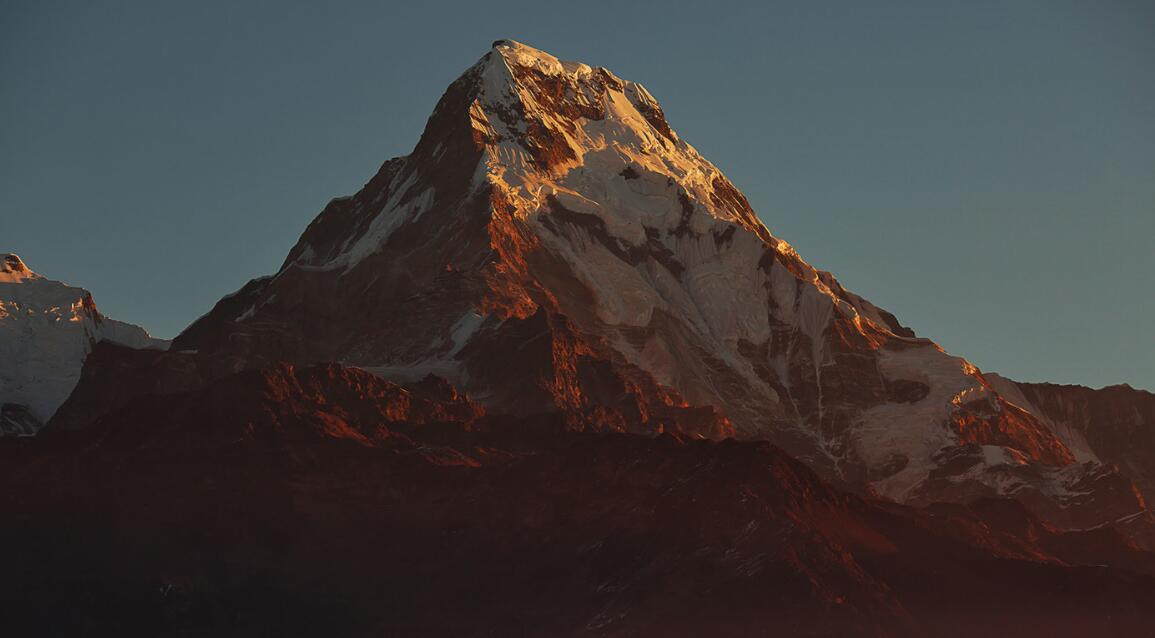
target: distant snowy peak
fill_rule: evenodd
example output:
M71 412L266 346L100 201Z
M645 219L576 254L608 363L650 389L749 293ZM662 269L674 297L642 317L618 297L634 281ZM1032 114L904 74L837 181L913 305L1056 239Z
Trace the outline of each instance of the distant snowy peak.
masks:
M29 279L35 279L42 277L29 269L24 263L18 255L11 253L2 253L0 256L0 283L17 283Z
M26 434L35 429L32 424L44 424L67 397L78 380L83 362L95 343L102 340L114 341L135 348L166 348L168 341L151 338L143 328L107 318L98 311L91 294L86 290L43 277L33 271L14 253L0 254L0 405L6 418L0 419L0 433Z

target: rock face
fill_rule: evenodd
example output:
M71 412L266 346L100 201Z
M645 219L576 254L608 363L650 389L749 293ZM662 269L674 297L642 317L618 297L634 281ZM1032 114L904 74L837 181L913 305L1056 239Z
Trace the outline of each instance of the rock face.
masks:
M77 383L83 362L95 343L107 340L138 348L165 348L168 342L152 338L140 327L110 319L99 313L89 291L45 278L29 269L17 255L0 253L0 401L4 416L0 418L0 434L31 434L52 416Z
M610 429L769 440L839 485L913 504L1014 495L1052 523L1081 528L1135 514L1147 506L1128 478L1094 458L1083 458L1040 412L1006 399L974 366L903 327L894 316L842 287L831 274L814 269L763 225L739 190L672 130L656 100L641 86L602 69L564 60L504 39L446 90L412 154L387 161L358 194L332 201L308 227L275 275L250 282L177 337L175 347L262 364L281 359L344 362L399 381L437 373L492 407L518 414L561 412L571 429Z
M1071 449L1080 463L1116 468L1131 480L1143 499L1149 503L1155 496L1155 394L1125 385L1117 385L1096 389L1075 385L1014 382L996 375L989 375L992 383L1002 395L1035 415ZM1120 522L1127 524L1150 519L1151 513L1145 511L1140 515L1129 517Z
M0 542L15 548L0 571L0 594L8 604L0 626L13 635L137 635L156 636L295 635L742 636L770 634L818 636L1148 635L1155 611L1155 559L1111 529L1061 533L1010 500L987 501L922 510L844 494L769 443L568 431L564 414L515 417L489 412L432 377L405 387L341 365L278 365L222 375L194 390L137 396L80 430L48 428L39 437L0 441ZM93 358L116 354L104 343Z

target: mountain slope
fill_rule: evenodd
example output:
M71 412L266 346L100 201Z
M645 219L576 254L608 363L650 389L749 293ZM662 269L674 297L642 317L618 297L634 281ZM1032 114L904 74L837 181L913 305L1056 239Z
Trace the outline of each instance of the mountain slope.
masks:
M1074 451L1080 461L1105 464L1118 468L1132 480L1146 502L1155 498L1155 394L1123 384L1096 389L1075 385L1015 382L997 375L990 375L991 382L1007 399L1036 415ZM1141 516L1129 517L1135 521L1151 519L1151 512L1144 512ZM1127 519L1122 523L1131 524L1133 520Z
M175 348L237 357L257 365L281 359L339 361L402 381L437 372L493 407L519 414L560 411L573 429L626 429L657 432L668 426L649 416L671 406L716 409L722 414L677 425L682 433L717 438L732 436L770 440L838 484L913 504L1013 495L1057 525L1087 527L1142 512L1147 505L1128 479L1097 459L1082 459L1038 415L1004 398L974 366L905 329L892 315L842 287L830 274L816 270L766 228L734 185L672 130L656 100L641 86L602 69L565 61L513 41L503 40L447 89L412 154L388 161L357 195L332 201L305 231L276 275L252 281L178 336Z
M29 269L17 255L0 253L0 403L4 408L0 433L31 434L52 416L79 380L83 361L96 342L107 340L138 348L164 348L168 342L151 338L143 328L107 318L98 311L89 291L45 278Z
M360 370L333 365L279 366L229 373L195 390L132 398L80 431L49 429L36 438L0 441L1 543L14 548L0 576L0 593L9 604L0 625L16 635L311 635L740 636L761 634L866 636L1081 635L1146 635L1155 607L1155 559L1108 529L1062 534L1008 501L920 510L839 493L800 463L765 442L697 441L682 437L570 433L561 414L519 418L486 411L435 378L403 387ZM120 349L125 355L163 359L178 356Z

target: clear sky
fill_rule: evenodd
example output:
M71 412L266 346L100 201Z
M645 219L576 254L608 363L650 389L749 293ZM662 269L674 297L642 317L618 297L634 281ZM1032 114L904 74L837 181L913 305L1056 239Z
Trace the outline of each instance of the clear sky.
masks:
M443 89L498 39L508 37L643 83L661 102L673 127L742 188L773 233L792 243L806 259L977 366L1023 380L1155 386L1155 2L724 2L316 2L0 2L0 251L18 252L35 271L90 289L103 312L169 338L250 277L273 272L301 231L331 197L354 193L385 159L409 152Z

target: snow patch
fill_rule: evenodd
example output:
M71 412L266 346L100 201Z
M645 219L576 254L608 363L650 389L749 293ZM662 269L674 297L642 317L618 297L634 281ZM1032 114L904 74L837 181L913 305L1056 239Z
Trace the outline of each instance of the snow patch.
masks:
M470 311L463 316L451 326L450 336L454 345L448 355L451 358L456 356L460 351L477 332L486 319L485 315Z

